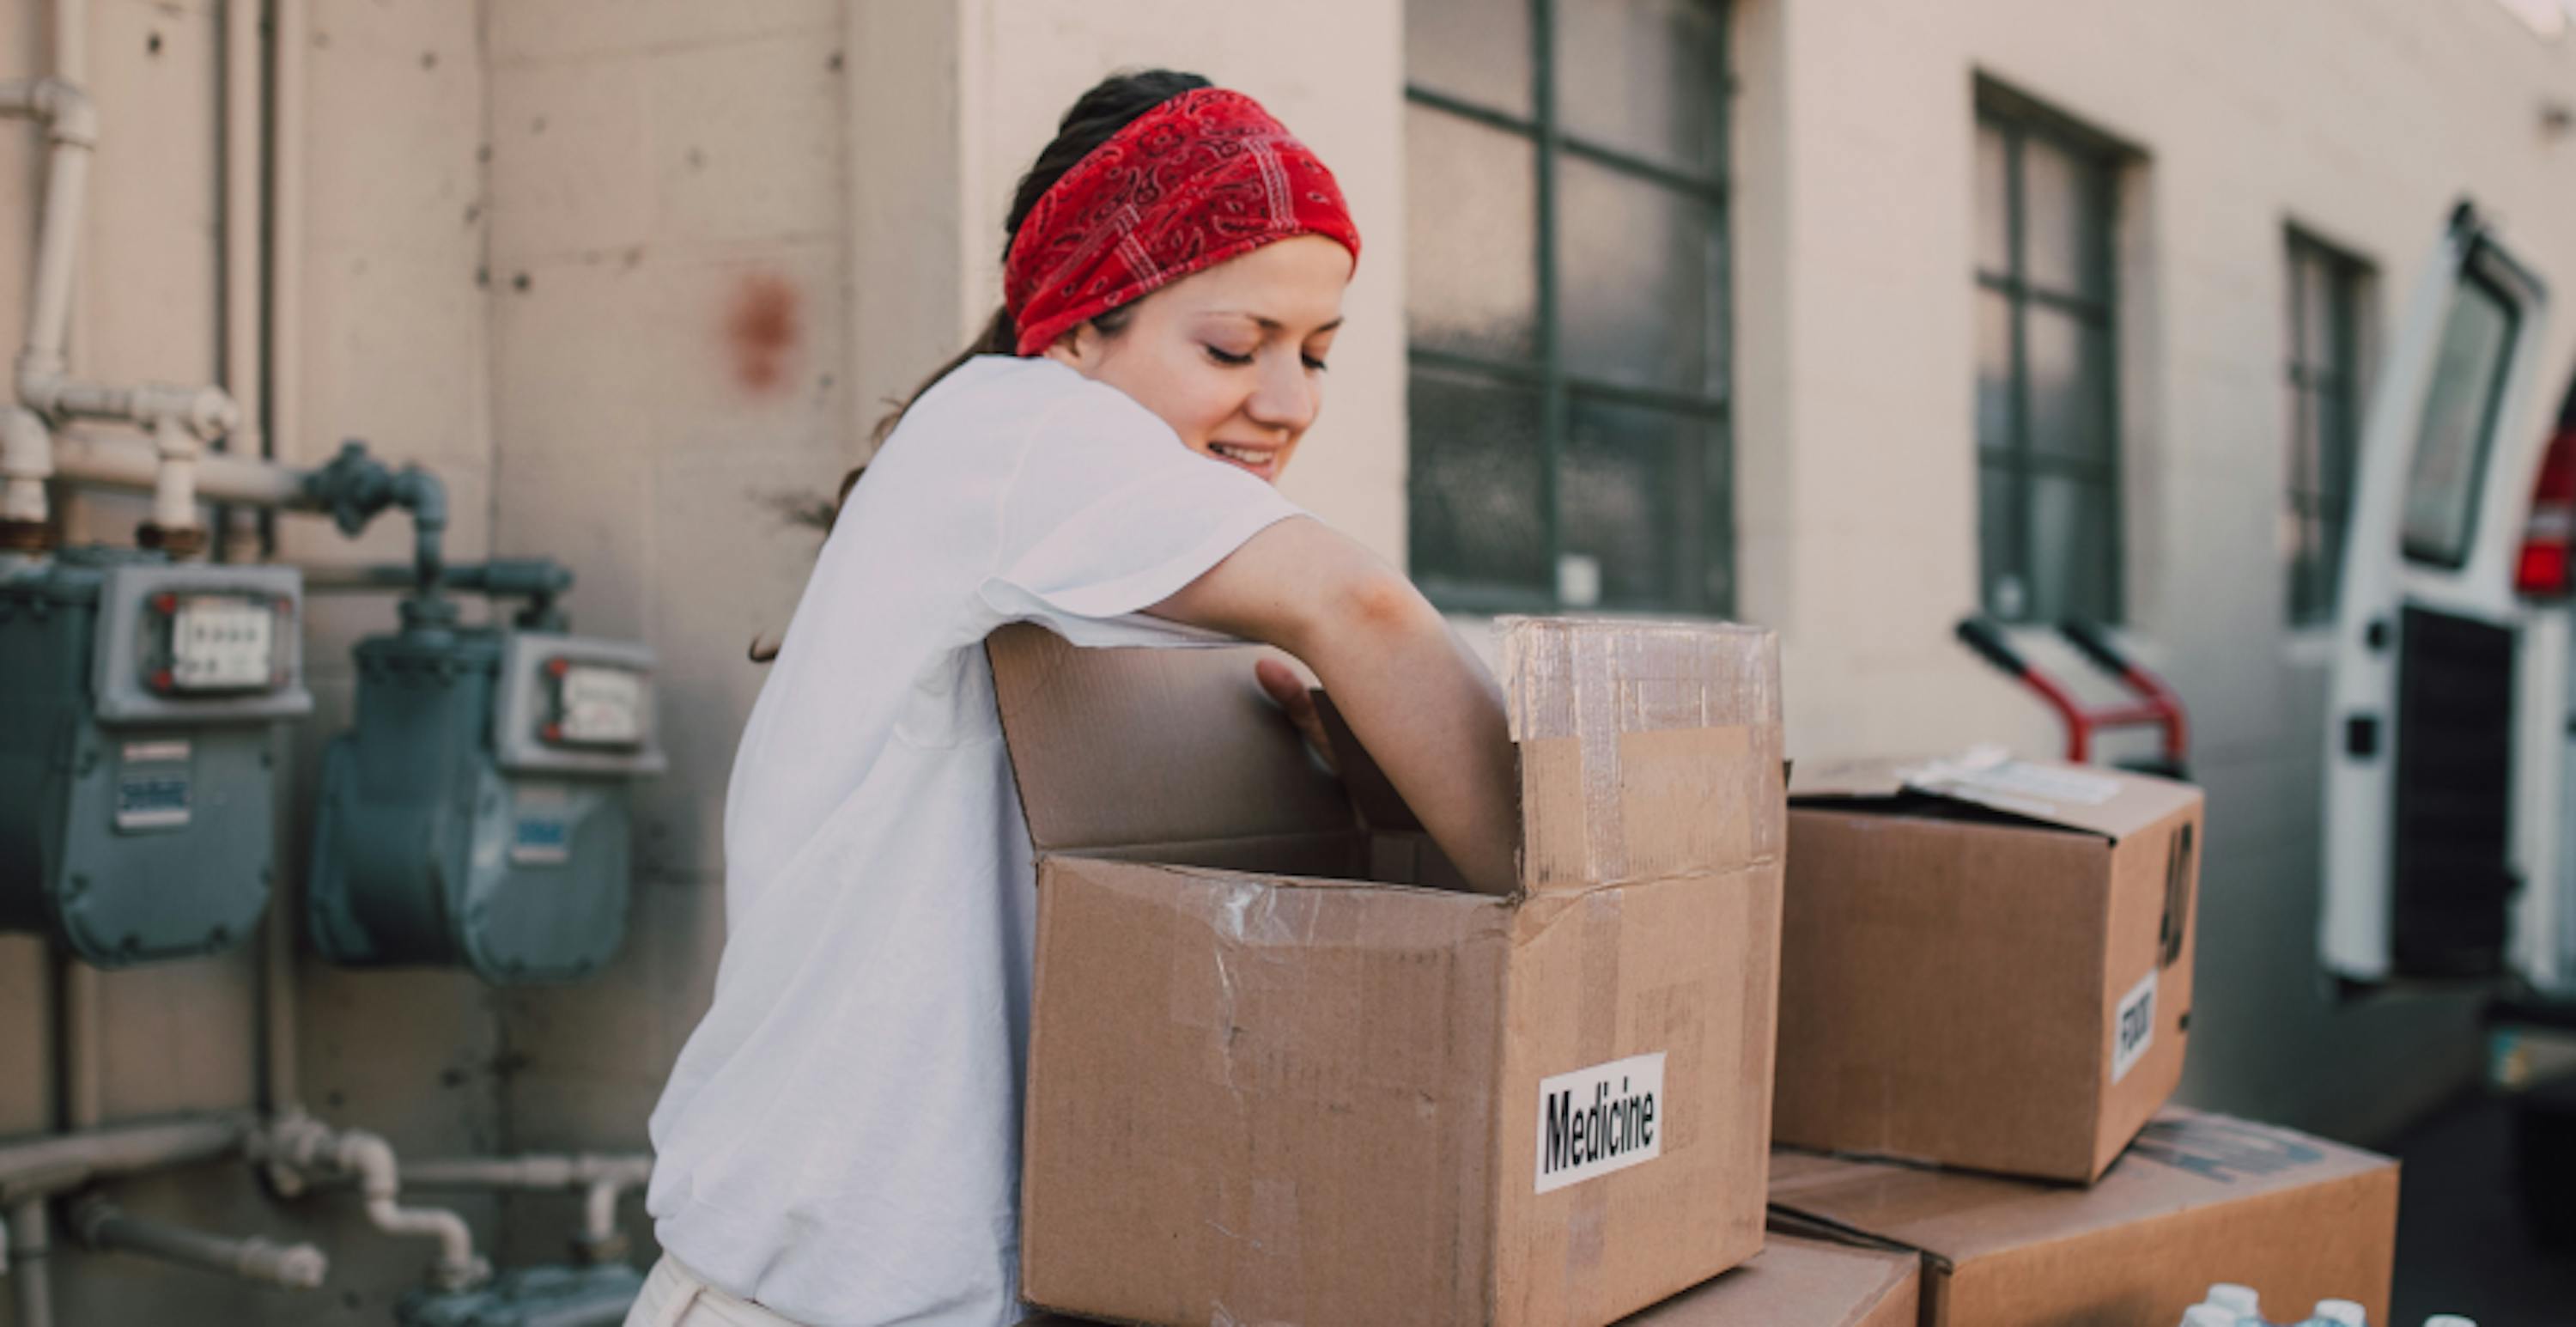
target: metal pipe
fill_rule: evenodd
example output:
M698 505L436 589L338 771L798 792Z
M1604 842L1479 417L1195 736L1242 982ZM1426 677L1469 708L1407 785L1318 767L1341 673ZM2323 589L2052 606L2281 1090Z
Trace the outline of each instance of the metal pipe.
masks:
M99 970L77 959L66 958L61 968L61 1006L63 1025L60 1043L64 1126L74 1132L94 1130L104 1119L100 1050L103 1037L102 996Z
M75 482L147 492L154 490L160 459L154 446L135 440L68 431L57 437L54 448L55 475ZM303 493L304 471L236 455L212 454L197 457L193 484L198 495L214 500L304 510L318 510L321 506Z
M261 337L261 158L263 101L259 78L262 54L259 0L225 0L224 59L224 326L222 363L226 389L242 415L230 436L232 450L258 457L266 405Z
M254 1139L254 1159L293 1170L320 1169L359 1181L370 1223L389 1234L433 1237L440 1243L440 1255L431 1272L432 1283L443 1290L469 1289L490 1280L491 1266L474 1252L470 1227L456 1213L442 1209L400 1206L400 1168L394 1151L384 1139L362 1130L335 1130L308 1116L296 1115L276 1121Z
M21 405L0 408L0 521L41 527L49 515L44 481L53 474L51 436L40 417Z
M79 39L68 31L86 22L73 5L57 6L57 78L0 83L0 114L34 115L43 121L51 144L44 209L39 224L26 338L18 365L22 378L31 369L59 374L62 369L88 160L96 138L96 112L59 62L79 57ZM11 409L0 469L6 492L0 494L0 524L10 547L42 550L49 540L44 482L51 472L50 433L34 410L23 406Z
M98 125L95 109L79 85L79 74L57 64L52 77L0 83L0 113L36 117L44 123L50 146L45 199L37 236L37 255L20 369L62 374L86 192L89 156L96 146ZM76 27L82 20L61 18L56 21Z
M156 420L152 431L159 462L153 493L150 528L165 542L178 539L178 533L197 529L195 471L199 450L196 438L169 416ZM193 550L173 546L171 551L182 555Z
M36 1137L0 1146L0 1204L62 1192L96 1181L143 1171L168 1168L225 1155L242 1147L258 1121L246 1112L236 1112Z
M447 1189L582 1190L584 1199L583 1222L574 1246L584 1259L595 1263L623 1257L625 1242L616 1224L616 1208L624 1192L642 1188L650 1179L653 1159L648 1155L533 1155L510 1158L442 1159L405 1165L403 1178L414 1187Z
M84 1243L96 1249L143 1254L290 1290L317 1290L326 1278L328 1262L321 1250L308 1243L281 1245L257 1236L235 1239L134 1216L103 1197L93 1195L76 1202L70 1213L72 1227Z
M302 432L302 312L305 156L304 152L306 68L311 41L308 0L273 0L271 108L269 326L269 454L293 461L307 459Z
M41 1197L25 1199L15 1204L9 1215L8 1230L17 1314L17 1327L53 1327L50 1280L48 1216L45 1201Z
M570 570L545 558L529 559L496 559L485 562L446 564L438 583L439 588L504 597L553 597L567 592L575 580ZM300 568L305 592L379 592L417 588L418 575L415 566L400 564L365 564L357 565L317 565Z

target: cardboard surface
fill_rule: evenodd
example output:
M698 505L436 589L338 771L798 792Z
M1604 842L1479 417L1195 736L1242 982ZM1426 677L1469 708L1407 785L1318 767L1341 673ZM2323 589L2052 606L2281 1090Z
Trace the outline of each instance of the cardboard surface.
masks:
M1923 1327L2015 1327L2082 1323L2161 1324L2174 1321L2216 1281L2253 1285L2269 1306L2304 1307L2329 1296L2357 1300L2377 1323L2387 1317L2399 1192L2396 1162L2289 1130L2174 1107L2160 1113L2123 1157L2092 1187L2056 1185L1785 1151L1772 1158L1774 1225L1849 1242L1919 1250L1925 1255Z
M1398 816L1361 818L1337 782L1315 796L1313 762L1275 750L1286 723L1237 704L1251 690L1249 652L1092 650L996 636L991 654L1004 725L1039 854L1040 910L1023 1192L1024 1294L1063 1312L1142 1323L1378 1323L1600 1327L1743 1261L1762 1243L1784 816L1775 649L1769 634L1733 628L1519 620L1502 625L1524 791L1553 810L1523 819L1523 893L1501 900L1436 888L1446 862ZM1180 796L1177 768L1226 791L1198 809L1139 811L1131 800ZM1082 748L1148 726L1157 731L1114 759L1082 760ZM1375 880L1287 874L1345 860ZM1274 780L1283 806L1259 805Z
M1621 1327L1917 1327L1921 1258L1912 1252L1887 1252L1775 1234L1768 1237L1761 1253L1742 1266L1624 1321Z
M1620 1321L1619 1327L1917 1327L1921 1257L1911 1252L1893 1253L1773 1233L1758 1254L1745 1264ZM1024 1320L1023 1327L1079 1327L1085 1320L1050 1312Z
M2202 804L2192 786L2104 769L2009 762L1972 771L1976 796L1954 796L1972 776L1883 763L1799 768L1793 786L1784 924L1775 1139L1805 1148L1927 1161L1964 1168L2078 1181L2097 1177L2168 1097L2180 1077L2187 1040Z
M1357 829L1357 820L1336 779L1309 756L1300 739L1253 682L1254 649L1135 649L1090 652L1119 656L1116 668L1077 666L1085 652L1040 627L1022 624L998 630L987 642L996 697L1033 843L1043 852L1324 833Z

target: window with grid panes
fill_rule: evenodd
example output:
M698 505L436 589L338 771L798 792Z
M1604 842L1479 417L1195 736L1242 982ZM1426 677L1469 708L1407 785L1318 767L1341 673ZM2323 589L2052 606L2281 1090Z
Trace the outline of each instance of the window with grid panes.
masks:
M2288 614L2293 626L2330 623L2335 611L2341 560L2354 480L2360 395L2360 302L2368 268L2358 260L2293 229L2287 239L2286 503L2282 523L2282 543L2289 577Z
M1733 602L1727 371L1725 4L1720 0L1407 0L1408 328L1410 363L1410 555L1412 576L1443 606L1464 611L1590 607L1723 614Z
M2121 616L2120 501L2112 234L2117 156L2105 141L2012 94L1981 87L1976 132L1976 308L1979 519L1982 599L1987 613L2006 621L2054 621L2073 616L2111 624Z

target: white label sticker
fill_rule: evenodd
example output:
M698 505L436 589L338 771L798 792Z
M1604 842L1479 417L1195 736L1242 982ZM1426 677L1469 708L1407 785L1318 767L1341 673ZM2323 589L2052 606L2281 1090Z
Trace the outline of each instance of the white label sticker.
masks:
M2118 796L2120 785L2114 778L2069 769L2046 767L2015 761L1960 775L1955 782L1964 789L2026 799L2063 806L2099 806Z
M1663 1091L1664 1052L1632 1057L1544 1079L1539 1088L1535 1192L1545 1193L1654 1159L1661 1154L1661 1141L1668 1123Z
M2119 1003L2114 1027L2111 1078L2113 1084L2119 1083L2152 1046L2156 1013L2157 971L2151 970Z
M574 664L562 676L560 688L560 739L570 743L630 745L642 740L645 683L639 674L622 668Z
M564 788L548 785L529 785L519 789L514 798L512 831L509 856L514 865L557 865L570 861L570 798Z
M171 684L181 692L267 688L273 684L275 615L269 606L221 596L197 596L178 601L171 623Z

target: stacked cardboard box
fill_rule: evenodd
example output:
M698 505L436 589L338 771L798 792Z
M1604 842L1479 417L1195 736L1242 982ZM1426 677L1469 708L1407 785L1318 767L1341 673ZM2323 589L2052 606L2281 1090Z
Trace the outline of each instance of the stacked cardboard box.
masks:
M2163 1107L2179 1079L2187 1046L2203 797L2193 786L2118 771L2014 761L1802 765L1792 782L1775 1139L1805 1150L1775 1154L1771 1179L1776 1225L1924 1256L1923 1327L2009 1327L2082 1321L2167 1327L2214 1282L2244 1283L2299 1313L2321 1297L2359 1300L2381 1321L2391 1283L2397 1186L2394 1163L2289 1131Z
M1956 1171L1785 1151L1774 1156L1771 1181L1776 1225L1862 1246L1920 1253L1924 1264L1922 1327L2037 1327L2067 1323L2171 1325L2216 1282L2257 1288L2276 1317L2301 1317L2317 1299L2360 1301L2374 1323L2387 1321L2399 1180L2395 1162L2291 1131L2172 1107L2157 1116L2098 1182L2088 1186L2023 1181Z
M1784 1143L2076 1182L2097 1178L2177 1086L2188 1036L2202 794L2190 785L2109 770L2012 761L1904 766L1887 762L1798 767L1792 785L1775 1138Z
M2179 1079L2188 1031L2202 796L2188 785L2100 770L2013 763L1807 767L1785 788L1776 650L1769 633L1730 627L1506 619L1504 681L1522 785L1521 885L1509 898L1472 896L1347 730L1333 724L1336 778L1251 689L1252 651L1078 650L1034 628L1002 632L989 645L996 695L1039 864L1040 905L1023 1191L1023 1289L1047 1308L1115 1322L1534 1325L2171 1323L2212 1281L2245 1280L2276 1296L2351 1297L2384 1311L2396 1197L2393 1165L2297 1134L2161 1108Z

